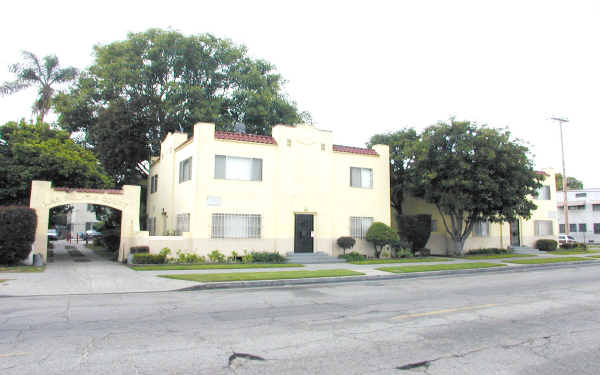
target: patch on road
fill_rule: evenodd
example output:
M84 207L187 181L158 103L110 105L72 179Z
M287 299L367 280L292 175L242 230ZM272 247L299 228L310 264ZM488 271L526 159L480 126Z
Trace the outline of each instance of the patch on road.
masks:
M229 367L235 369L241 367L250 361L265 361L265 359L259 356L251 354L245 353L238 353L234 352L229 358Z
M430 367L431 361L422 361L420 362L412 363L401 366L396 367L396 369L401 370L410 370L418 368L424 368L426 369Z

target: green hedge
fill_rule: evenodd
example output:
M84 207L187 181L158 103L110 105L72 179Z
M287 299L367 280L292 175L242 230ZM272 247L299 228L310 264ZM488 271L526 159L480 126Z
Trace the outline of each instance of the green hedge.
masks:
M552 251L556 250L558 245L557 241L549 239L540 239L536 241L536 248L543 251Z
M477 249L468 251L465 255L479 255L498 254L509 254L513 252L510 250L499 248L483 248L481 249Z
M166 263L166 256L162 254L135 253L137 254L133 254L133 263L136 264L162 264Z
M35 238L35 234L37 223L37 217L35 211L29 207L15 206L5 206L0 208L0 264L14 264L26 258L31 251L31 246Z
M357 252L354 251L344 255L339 255L338 258L345 259L349 262L353 262L362 261L366 260L368 258L366 256Z
M286 260L286 258L278 253L279 252L251 252L252 260L253 262L260 263L284 263Z

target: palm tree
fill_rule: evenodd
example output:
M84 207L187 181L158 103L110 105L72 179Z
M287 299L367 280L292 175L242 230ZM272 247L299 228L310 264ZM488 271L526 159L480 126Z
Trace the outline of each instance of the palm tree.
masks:
M69 82L76 79L79 73L78 69L72 67L60 68L58 58L54 55L49 55L44 57L42 62L38 59L36 55L27 51L23 51L22 54L24 59L24 63L17 63L9 66L9 71L17 76L16 81L4 82L0 87L0 95L9 95L32 86L39 86L38 96L33 106L33 113L38 115L41 122L49 111L55 91L53 85Z

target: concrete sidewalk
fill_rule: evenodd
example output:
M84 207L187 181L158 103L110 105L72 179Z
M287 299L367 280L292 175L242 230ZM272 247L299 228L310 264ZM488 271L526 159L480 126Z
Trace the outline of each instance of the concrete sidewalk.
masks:
M8 280L0 284L0 296L24 296L47 295L121 293L167 291L196 284L192 282L183 281L186 285L182 286L182 281L165 279L135 271L121 264L105 259L85 247L83 243L75 244L68 244L63 240L54 242L54 258L47 264L45 272L25 273L0 273L0 279ZM84 256L71 256L65 246L70 246L81 252Z
M45 273L0 273L0 279L9 279L0 284L0 296L22 296L80 294L127 293L158 292L186 289L202 289L305 284L310 283L326 283L335 282L427 277L438 275L467 274L482 272L505 272L564 267L574 267L578 265L600 263L597 259L584 257L586 255L554 255L546 254L530 258L557 258L569 256L578 256L584 258L590 262L572 262L564 264L536 265L523 265L506 263L511 260L529 259L529 257L478 260L456 259L450 261L357 265L348 263L308 264L300 268L217 269L209 270L182 270L136 271L126 266L103 258L81 244L68 244L64 241L56 241L53 260L46 267ZM198 283L189 281L161 278L156 276L171 274L197 274L307 270L324 270L327 269L344 269L362 272L366 276L285 280L220 283ZM394 274L377 270L382 267L472 263L474 262L503 263L507 266L482 269L441 271L406 274ZM83 256L74 256L69 254L69 250L79 250Z

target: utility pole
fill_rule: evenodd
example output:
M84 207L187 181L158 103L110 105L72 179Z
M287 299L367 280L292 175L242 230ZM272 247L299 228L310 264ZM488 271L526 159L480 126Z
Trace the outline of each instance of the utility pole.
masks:
M565 166L564 146L563 137L563 129L562 127L563 123L569 122L569 120L562 118L554 117L550 119L559 122L560 132L561 145L562 165L562 173L563 177L562 181L563 183L564 205L563 210L564 208L565 228L565 234L569 235L568 207L567 190L568 192L567 178Z

